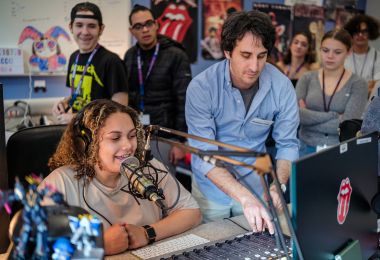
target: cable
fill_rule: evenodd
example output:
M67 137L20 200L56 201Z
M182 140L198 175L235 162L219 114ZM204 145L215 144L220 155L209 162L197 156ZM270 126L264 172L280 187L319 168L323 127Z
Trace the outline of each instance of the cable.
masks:
M230 221L241 228L246 231L250 231L251 230L247 229L238 223L234 221L230 218L224 218L222 219Z
M85 198L85 181L84 179L83 187L83 191L82 196L85 203L88 208L100 216L108 222L111 227L113 225L106 217L90 206L87 202Z

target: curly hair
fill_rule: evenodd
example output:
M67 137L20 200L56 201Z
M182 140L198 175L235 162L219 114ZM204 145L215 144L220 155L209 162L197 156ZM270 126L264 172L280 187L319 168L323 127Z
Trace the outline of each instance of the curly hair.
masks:
M102 168L99 158L99 133L108 118L113 114L119 112L127 114L130 116L136 129L137 141L137 148L134 155L141 161L145 142L145 133L137 112L131 108L120 104L110 100L102 99L98 99L89 103L71 120L63 134L56 151L49 160L48 165L52 171L53 170L64 165L68 165L76 171L76 178L89 177L91 180L95 175L95 166L98 165ZM84 134L90 135L83 139Z
M292 45L294 38L298 35L302 35L306 37L308 42L308 50L305 56L304 61L309 64L315 62L315 53L312 49L312 38L311 34L307 31L300 31L302 32L297 32L293 37L291 43ZM288 50L284 58L284 64L286 64L287 65L291 63L291 56L292 54L289 46Z
M360 27L361 23L365 23L367 25L368 29L368 38L371 40L376 40L379 36L380 34L379 29L379 21L372 17L367 15L362 14L358 14L350 19L346 24L344 27L350 34L352 36L358 32L360 31Z
M235 48L237 40L241 40L245 35L247 33L251 33L255 36L261 38L263 46L267 49L268 53L270 53L273 47L275 40L275 29L268 15L262 12L255 10L246 12L242 11L233 13L228 17L224 24L222 28L221 39L221 47L223 51L231 52Z
M352 38L350 34L346 30L342 28L343 29L336 29L326 32L322 38L321 42L322 44L324 40L329 39L333 39L339 41L346 46L347 50L351 50L350 49L352 45Z

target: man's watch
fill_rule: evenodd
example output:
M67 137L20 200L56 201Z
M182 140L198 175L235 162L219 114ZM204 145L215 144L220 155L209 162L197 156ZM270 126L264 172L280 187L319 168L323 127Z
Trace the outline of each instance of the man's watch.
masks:
M145 230L146 236L148 239L148 244L152 244L154 241L155 243L156 235L155 231L153 227L149 225L144 225L143 227Z

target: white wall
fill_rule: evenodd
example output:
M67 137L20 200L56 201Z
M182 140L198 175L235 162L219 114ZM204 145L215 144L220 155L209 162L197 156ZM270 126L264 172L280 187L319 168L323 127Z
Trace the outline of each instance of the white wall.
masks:
M367 14L374 17L375 18L379 19L380 5L380 1L378 0L367 0L366 7L366 14ZM377 40L370 42L370 45L378 50L380 50L380 38L377 39Z

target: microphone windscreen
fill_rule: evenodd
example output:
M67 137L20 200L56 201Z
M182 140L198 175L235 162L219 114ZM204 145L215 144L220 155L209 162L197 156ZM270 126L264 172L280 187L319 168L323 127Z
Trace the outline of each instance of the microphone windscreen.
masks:
M123 160L122 165L128 168L128 169L132 169L133 170L139 167L140 166L140 162L139 161L136 157L132 156L131 156L127 157L127 158Z

